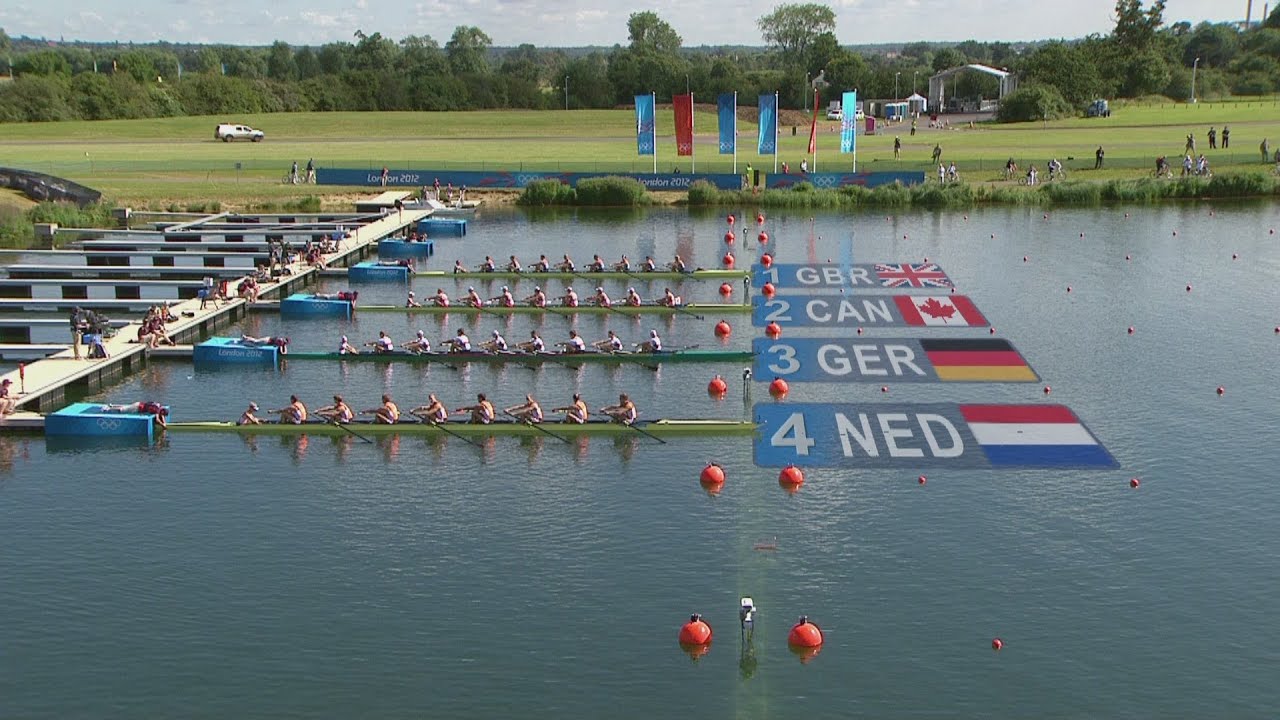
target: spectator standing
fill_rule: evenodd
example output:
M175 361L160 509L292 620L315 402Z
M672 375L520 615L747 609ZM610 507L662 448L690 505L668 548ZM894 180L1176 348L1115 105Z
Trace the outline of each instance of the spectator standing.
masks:
M306 173L305 178L305 183L314 184L316 181L316 173L313 158L309 158L305 169Z
M899 136L895 136L894 143L894 156L895 160L900 159L901 141Z
M1262 156L1263 163L1269 162L1271 157L1269 142L1267 138L1264 138L1260 145L1260 149Z
M384 166L381 171L381 179L380 177L381 186L385 188L387 186L389 178L389 171L388 167Z
M299 181L298 168L298 164L295 159L292 163L290 173L290 183L296 185Z
M1105 153L1103 147L1099 146L1095 153L1095 169L1102 169L1104 164L1104 157Z
M1209 149L1216 149L1217 146L1216 141L1217 135L1215 127L1211 127L1207 134Z
M1229 126L1226 125L1225 124L1221 134L1222 142L1222 149L1229 149L1229 143L1230 131Z

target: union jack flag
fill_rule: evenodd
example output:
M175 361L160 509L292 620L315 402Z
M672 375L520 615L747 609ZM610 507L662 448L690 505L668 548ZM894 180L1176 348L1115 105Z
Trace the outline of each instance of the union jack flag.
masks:
M926 287L949 288L953 287L952 282L936 263L926 263L922 264L875 264L874 269L884 288L900 288L905 287L922 288Z

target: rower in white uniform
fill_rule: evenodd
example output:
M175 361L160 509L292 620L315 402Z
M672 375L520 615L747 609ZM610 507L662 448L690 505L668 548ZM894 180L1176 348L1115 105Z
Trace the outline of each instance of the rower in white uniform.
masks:
M592 347L604 352L620 352L623 348L623 343L617 335L614 330L610 329L607 334L607 338L594 342Z
M494 329L491 334L492 338L481 343L481 348L487 352L493 353L500 352L504 352L508 350L508 346L507 342L498 329Z
M542 422L544 418L542 409L539 403L534 399L533 395L527 394L524 403L504 409L504 413L511 415L518 421L533 424L537 424Z
M517 347L520 350L527 353L540 353L545 352L545 344L538 332L535 330L530 332L530 340L519 343Z
M415 294L413 291L409 291L407 297L405 305L406 308L413 308L422 306L420 302L415 299Z
M634 404L626 393L620 394L618 404L601 408L601 412L609 416L615 422L627 425L631 425L635 423L638 418L638 410Z
M517 256L511 254L509 261L506 266L506 270L509 272L519 273L523 271Z
M651 329L648 339L636 345L638 352L649 353L656 353L662 351L662 342L656 330Z
M385 331L379 331L378 339L364 344L367 347L372 347L375 354L382 354L394 351L394 343Z
M431 353L431 343L422 330L418 330L414 339L402 344L401 347L408 351L416 354Z
M458 328L454 337L445 340L441 343L449 346L449 353L471 352L471 343L466 333L464 328Z
M586 351L585 343L575 330L570 329L568 340L556 343L557 347L561 347L563 353L570 354L582 353Z
M588 407L582 399L580 394L574 393L572 405L553 408L552 412L564 412L565 416L562 420L563 423L572 424L584 424L588 421L589 413Z
M428 404L411 409L410 413L418 417L425 422L433 424L448 422L448 410L433 392L428 398Z
M340 339L337 351L339 355L352 354L359 354L359 350L349 343L347 336L343 335Z

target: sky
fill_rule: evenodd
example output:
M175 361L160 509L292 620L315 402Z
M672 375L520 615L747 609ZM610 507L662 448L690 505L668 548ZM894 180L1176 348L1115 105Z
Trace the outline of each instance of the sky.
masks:
M784 0L637 0L631 4L612 0L230 0L100 0L3 0L0 4L0 25L8 34L69 40L201 43L264 45L280 39L292 45L318 45L335 41L351 41L357 29L398 40L408 35L429 35L443 45L458 25L475 25L487 33L498 47L531 43L540 47L610 46L626 42L626 21L631 12L653 11L677 30L687 46L725 44L764 45L755 21ZM977 40L1004 41L1074 38L1112 30L1114 0L827 0L837 16L837 37L842 44ZM1165 21L1213 22L1244 19L1247 0L1168 0ZM1261 17L1263 0L1254 1L1254 19Z

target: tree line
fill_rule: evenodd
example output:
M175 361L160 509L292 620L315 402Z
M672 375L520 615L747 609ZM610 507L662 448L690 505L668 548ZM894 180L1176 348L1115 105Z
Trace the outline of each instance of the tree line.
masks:
M756 22L765 47L685 47L679 33L655 12L637 12L628 17L628 44L584 52L534 47L496 48L480 27L458 26L443 46L427 34L393 39L356 30L351 41L297 48L278 41L267 47L156 44L138 45L59 43L10 38L0 28L0 57L6 58L9 81L0 82L0 122L110 119L305 111L348 111L606 108L630 105L635 94L655 92L661 102L687 90L708 103L720 92L738 91L741 105L753 105L756 94L778 92L783 107L802 108L811 105L815 86L831 97L846 89L859 89L860 98L901 99L916 91L927 95L928 77L941 70L972 62L1002 67L1019 73L1021 89L1005 104L1002 120L1025 120L1076 114L1092 99L1161 95L1181 101L1190 98L1193 71L1196 97L1210 99L1231 95L1262 95L1280 91L1280 6L1256 27L1164 21L1165 0L1116 0L1114 29L1110 34L1022 45L974 40L949 45L915 42L891 52L858 52L837 42L835 12L821 4L782 4ZM996 79L966 72L949 81L949 98L995 98Z

